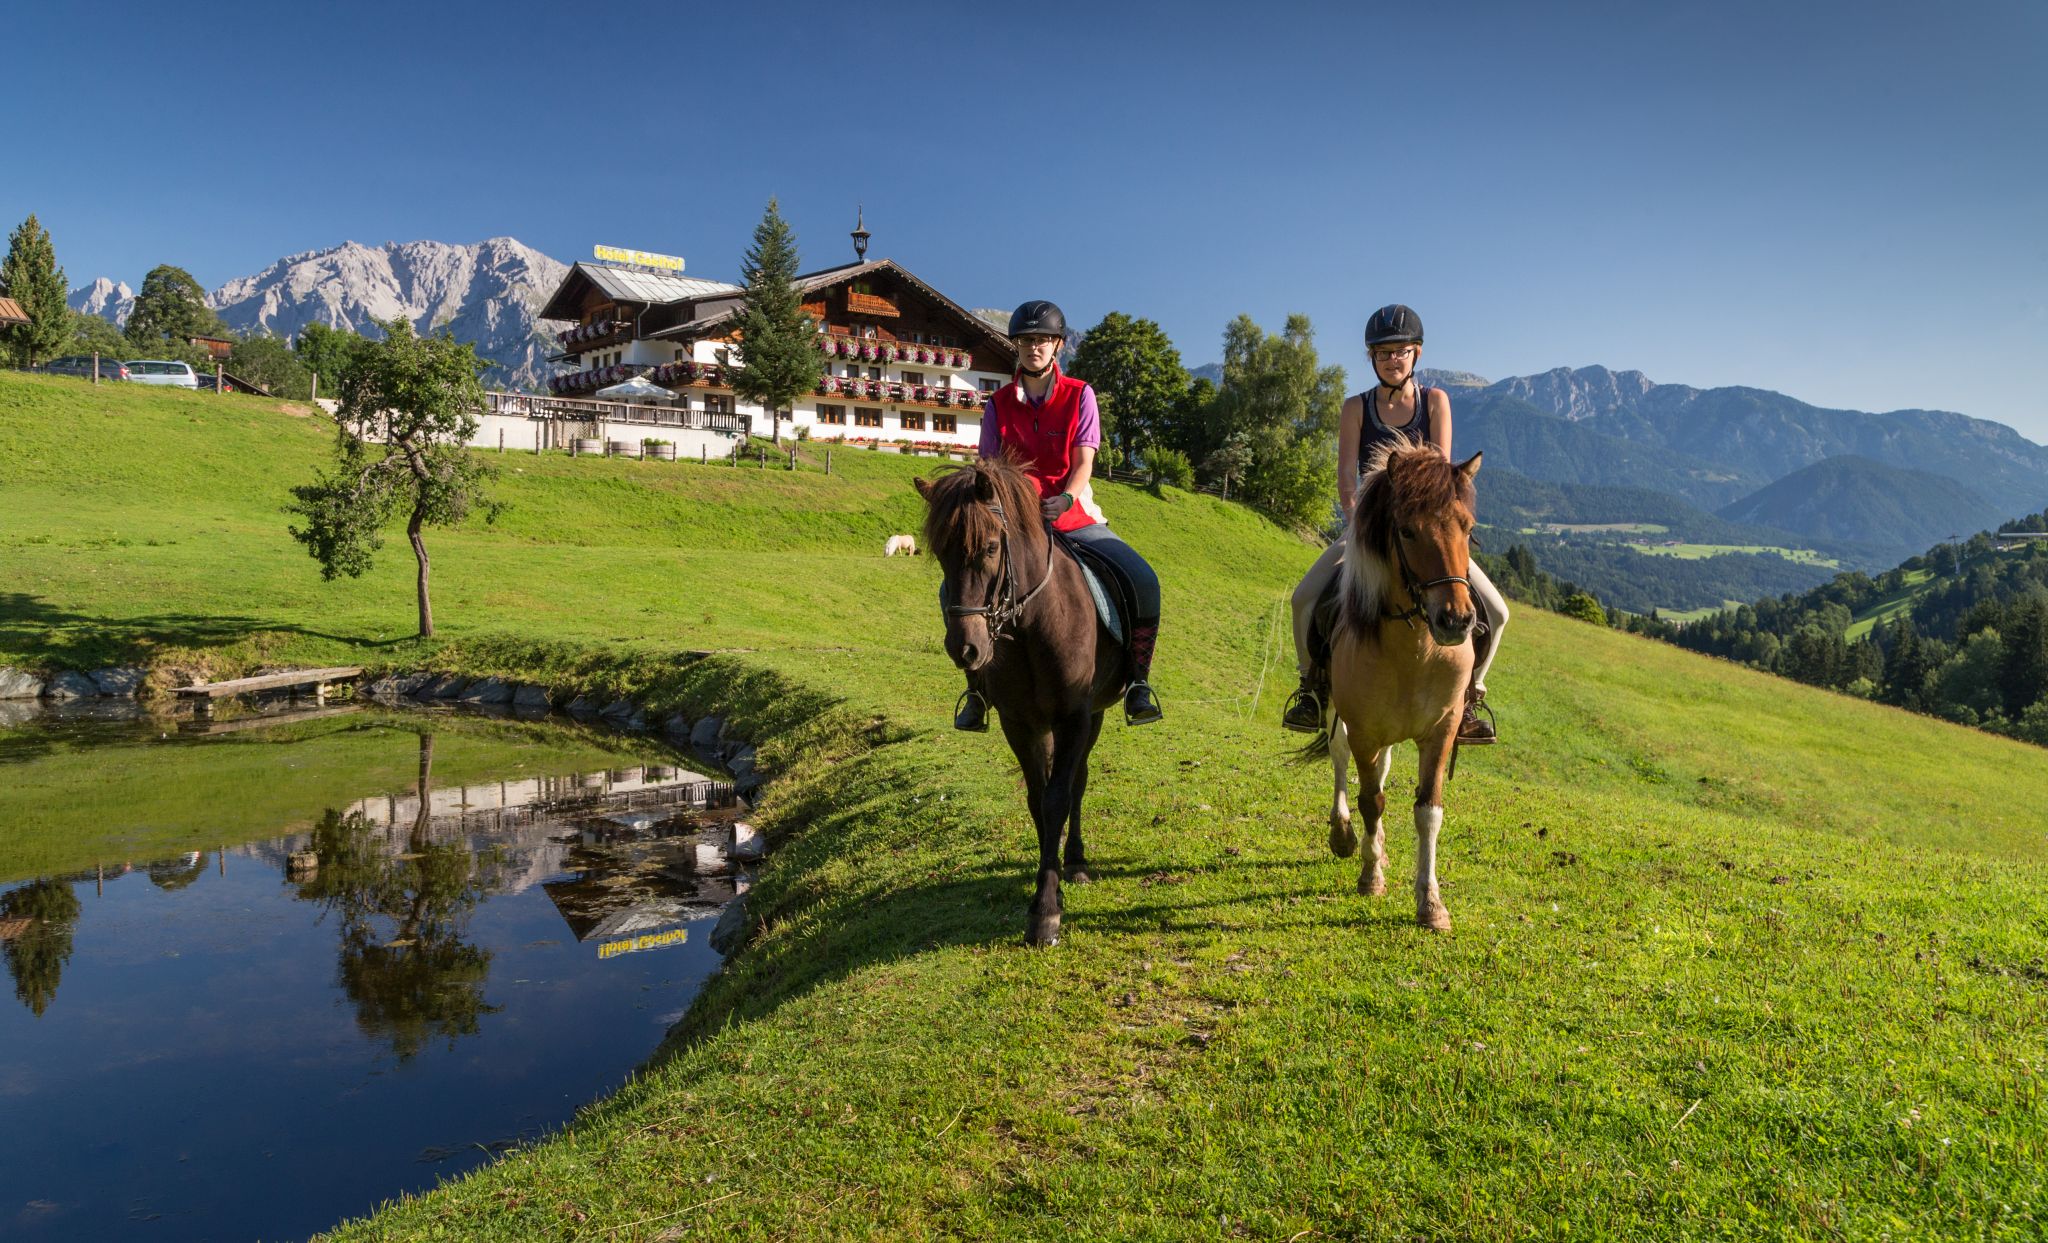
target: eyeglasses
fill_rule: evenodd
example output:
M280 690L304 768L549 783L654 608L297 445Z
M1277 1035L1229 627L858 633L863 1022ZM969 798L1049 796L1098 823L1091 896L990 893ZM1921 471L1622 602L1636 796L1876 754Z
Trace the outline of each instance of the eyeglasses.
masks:
M1370 355L1374 362L1390 362L1411 359L1417 355L1417 349L1411 345L1396 348L1378 347L1371 349Z

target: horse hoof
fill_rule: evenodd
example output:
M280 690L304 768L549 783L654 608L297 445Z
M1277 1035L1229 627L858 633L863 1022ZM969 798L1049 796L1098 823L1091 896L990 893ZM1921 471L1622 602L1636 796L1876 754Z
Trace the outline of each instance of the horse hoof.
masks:
M1357 889L1361 896L1376 897L1384 896L1387 891L1387 886L1384 876L1367 873L1362 873L1358 881Z
M1350 858L1356 853L1358 843L1356 833L1346 824L1342 827L1332 826L1329 836L1329 848L1337 858Z
M1034 927L1027 935L1027 945L1033 948L1044 949L1055 947L1059 942L1059 930L1057 922L1049 927Z
M1074 868L1067 873L1066 880L1067 884L1084 885L1092 883L1092 876L1084 868Z
M1417 922L1419 927L1436 932L1449 932L1452 926L1447 910L1439 904L1433 904L1417 911Z

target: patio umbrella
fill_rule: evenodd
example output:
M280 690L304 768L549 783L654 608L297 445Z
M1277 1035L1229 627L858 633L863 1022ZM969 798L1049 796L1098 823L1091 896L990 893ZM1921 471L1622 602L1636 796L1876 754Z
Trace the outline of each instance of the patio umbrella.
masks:
M600 399L627 401L656 401L673 399L675 395L671 390L661 387L642 377L636 376L623 382L597 390L594 396Z

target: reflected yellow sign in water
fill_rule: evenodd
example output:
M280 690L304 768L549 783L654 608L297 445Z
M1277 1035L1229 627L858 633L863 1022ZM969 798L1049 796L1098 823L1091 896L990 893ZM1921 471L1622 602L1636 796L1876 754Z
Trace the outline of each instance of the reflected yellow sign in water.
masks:
M679 272L684 270L685 262L681 257L598 244L594 246L594 257L603 260L658 268Z
M687 939L688 929L673 929L659 933L654 933L601 944L598 949L598 956L601 960L628 953L659 948L682 943Z

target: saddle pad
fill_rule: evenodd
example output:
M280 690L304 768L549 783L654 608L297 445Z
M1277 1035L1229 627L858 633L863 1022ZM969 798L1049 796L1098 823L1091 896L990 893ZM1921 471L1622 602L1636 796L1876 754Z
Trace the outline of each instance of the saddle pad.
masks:
M1081 571L1095 605L1098 616L1110 633L1113 640L1120 646L1126 644L1126 634L1118 598L1094 563L1094 558L1080 546L1063 539L1061 543L1074 558Z

